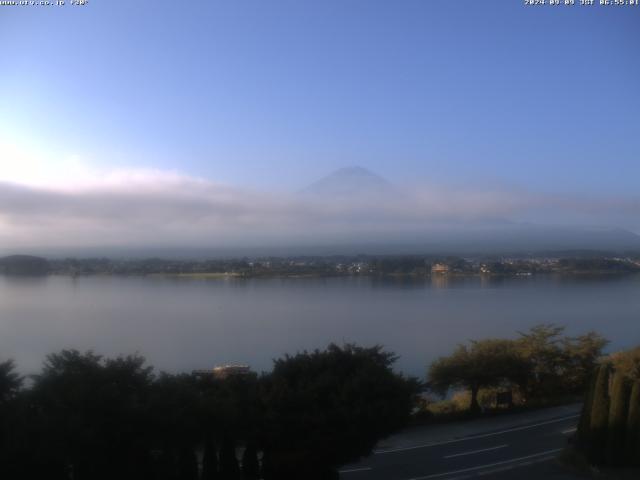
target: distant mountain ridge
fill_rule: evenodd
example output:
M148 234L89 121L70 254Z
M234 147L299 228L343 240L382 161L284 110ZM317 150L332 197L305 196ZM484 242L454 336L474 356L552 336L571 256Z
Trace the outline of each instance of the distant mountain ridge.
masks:
M413 230L390 230L384 233L351 235L347 241L338 239L334 244L346 248L359 244L363 252L374 252L378 249L389 253L395 249L402 251L429 252L433 251L457 253L462 252L504 252L585 249L589 250L610 249L618 251L640 249L640 236L623 228L591 227L579 225L550 225L520 222L513 218L474 219L454 222L450 225L416 225ZM345 206L359 203L370 207L364 215L371 215L370 224L375 225L378 205L401 199L405 193L382 177L362 167L354 166L338 169L300 191L320 201L345 202ZM407 202L407 209L412 205Z
M389 194L394 192L395 188L390 182L378 175L362 167L356 166L352 166L339 169L322 178L301 190L301 194L324 195L344 197L349 197L367 195Z

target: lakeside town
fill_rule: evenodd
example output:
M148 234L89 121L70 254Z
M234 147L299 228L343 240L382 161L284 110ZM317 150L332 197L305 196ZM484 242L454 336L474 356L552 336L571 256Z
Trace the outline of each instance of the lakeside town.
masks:
M77 276L82 275L158 275L208 278L225 277L287 277L320 276L409 276L417 277L450 275L459 276L479 275L488 276L530 276L540 274L578 275L583 274L624 274L640 272L640 253L622 255L581 252L561 252L554 254L528 255L501 257L479 256L475 257L407 255L385 256L361 255L349 256L249 257L234 259L168 259L158 258L136 259L84 258L47 259L28 255L13 255L0 258L0 273L11 274L45 274Z

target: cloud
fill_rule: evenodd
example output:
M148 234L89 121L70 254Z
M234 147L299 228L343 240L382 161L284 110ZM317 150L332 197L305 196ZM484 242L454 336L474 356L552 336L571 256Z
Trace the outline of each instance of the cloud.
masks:
M377 240L381 241L406 240L452 228L484 228L488 225L522 221L565 223L576 222L610 226L613 218L619 226L635 228L640 212L640 200L632 198L603 198L539 194L516 189L447 187L442 185L424 185L368 195L342 196L279 194L234 187L172 171L137 169L100 170L76 158L71 162L75 167L70 176L62 175L57 164L57 174L48 178L40 172L33 178L16 167L4 169L4 181L0 181L0 247L4 250L26 247L188 246L213 247L312 244ZM34 160L10 154L34 167ZM52 171L52 164L47 162L47 171Z
M583 202L572 199L549 199L533 195L494 191L482 192L448 190L442 187L421 189L400 195L374 199L342 199L310 198L294 194L280 195L235 188L171 173L137 171L122 171L93 181L92 186L74 189L36 187L4 182L0 184L0 241L10 246L116 246L139 245L214 246L306 243L315 242L319 243L370 235L384 238L465 224L479 225L511 219L527 212L556 208L605 214L611 209L626 209L635 214L640 210L636 202Z

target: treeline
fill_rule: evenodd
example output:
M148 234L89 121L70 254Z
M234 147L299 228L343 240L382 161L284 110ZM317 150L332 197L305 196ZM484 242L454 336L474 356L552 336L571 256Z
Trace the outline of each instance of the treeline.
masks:
M441 264L446 265L451 273L468 274L476 273L478 270L477 265L469 261L459 257L451 256L444 257L424 256L389 256L385 257L372 257L368 263L370 273L384 275L425 275L430 274L433 264Z
M488 339L470 342L459 346L451 355L439 358L428 369L428 384L434 391L445 394L452 389L462 389L470 393L469 407L470 413L478 413L481 409L479 398L483 392L490 391L494 393L502 392L510 405L515 397L522 403L552 399L570 395L581 395L587 390L592 374L608 341L596 332L590 332L574 337L564 335L564 327L544 323L521 333L517 339Z
M418 381L395 374L392 368L396 356L377 347L369 348L330 345L326 350L301 353L276 360L270 373L230 376L226 380L210 376L158 374L139 356L104 358L91 352L67 350L48 356L40 373L26 381L17 374L12 361L0 363L0 478L14 479L89 480L113 479L134 480L241 480L336 479L338 467L370 453L377 441L405 425L411 413L419 387Z
M640 265L636 262L632 262L619 259L605 258L570 258L568 259L562 259L558 261L558 265L559 269L571 272L592 272L615 273L628 273L640 271Z
M202 259L198 260L150 258L142 259L72 258L47 260L43 258L23 255L15 255L0 258L0 273L11 275L42 275L46 274L75 275L107 274L112 275L151 275L155 274L174 275L229 274L245 277L276 276L340 276L351 275L428 276L435 264L446 266L447 272L459 275L577 274L581 273L600 274L609 273L618 274L640 272L640 262L637 256L625 258L593 257L589 256L583 257L550 259L542 257L536 258L504 259L488 257L464 258L453 256L411 255L353 255L272 257L223 259Z
M88 275L99 274L132 275L167 274L208 273L246 272L251 269L250 261L243 259L195 260L152 258L122 260L105 258L67 258L65 259L50 260L51 272L58 274Z
M577 445L584 453L591 464L615 466L631 465L640 466L640 346L630 351L617 353L605 359L598 367L584 405L578 429Z
M12 255L0 258L0 274L15 275L43 275L50 272L50 264L46 259L39 257L27 255Z

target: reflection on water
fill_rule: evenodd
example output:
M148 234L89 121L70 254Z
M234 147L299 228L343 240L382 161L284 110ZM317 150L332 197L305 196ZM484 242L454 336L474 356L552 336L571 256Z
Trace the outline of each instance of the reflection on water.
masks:
M448 287L449 286L449 282L450 276L448 275L440 275L436 274L431 276L431 286L435 288L443 289Z
M46 283L49 279L49 275L4 275L0 274L0 286L3 282L4 284L27 285L33 285L42 284Z
M510 336L536 323L553 322L566 325L570 334L596 329L611 339L613 348L627 347L640 342L640 277L563 277L559 276L505 277L439 275L431 277L252 279L229 278L206 280L175 278L109 277L0 277L0 358L14 357L24 372L35 371L47 353L63 348L93 349L108 355L136 352L146 355L155 366L172 371L207 367L220 363L248 363L258 370L270 368L272 358L284 353L325 346L329 342L351 341L367 345L382 344L401 355L397 366L408 373L422 375L428 362L438 355L447 353L455 344L470 339L491 336Z

